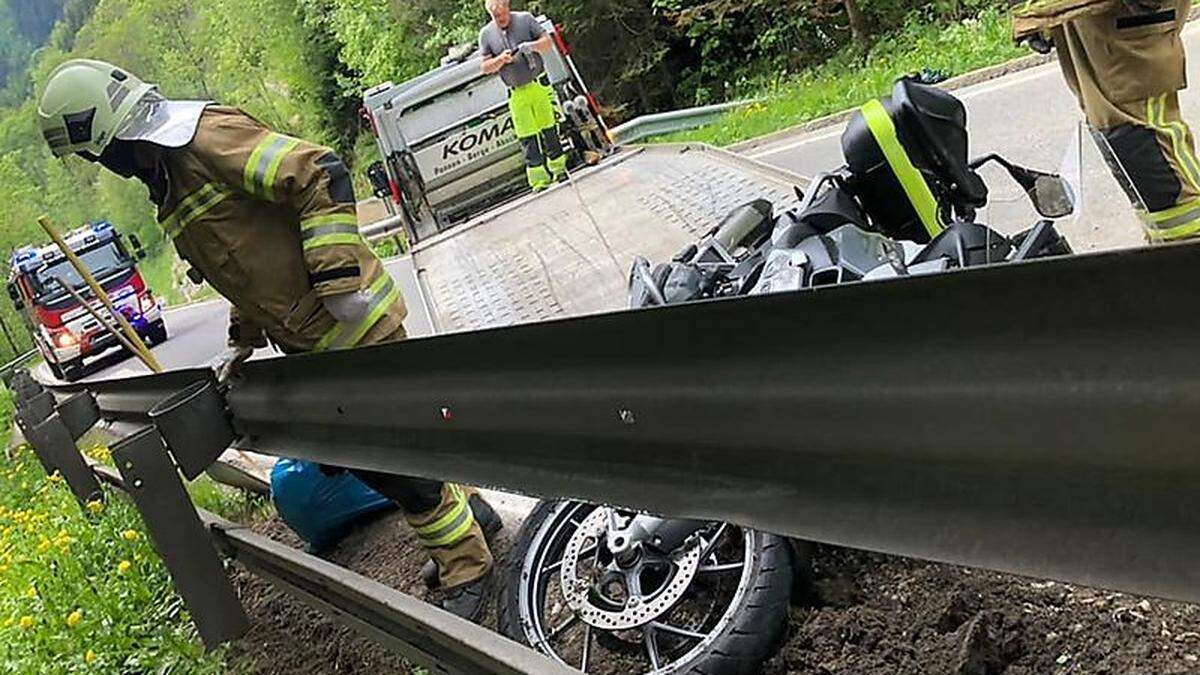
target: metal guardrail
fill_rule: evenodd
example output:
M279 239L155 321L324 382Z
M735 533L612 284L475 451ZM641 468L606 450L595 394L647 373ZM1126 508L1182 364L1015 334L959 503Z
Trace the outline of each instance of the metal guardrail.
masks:
M201 521L209 532L215 545L227 557L340 623L399 653L415 665L438 672L512 675L574 672L557 666L544 658L483 628L456 618L410 596L317 557L286 546L201 509L197 509ZM122 490L128 489L119 473L104 466L93 466L96 476L106 483Z
M403 232L404 224L404 216L400 215L397 215L360 227L360 234L369 242L374 242L389 236L397 235Z
M445 479L544 496L580 498L688 518L722 520L810 540L1183 600L1200 601L1200 490L1200 452L1200 362L1194 348L1200 321L1192 288L1200 243L1081 256L776 295L604 315L426 339L353 351L252 362L224 398L226 413L183 415L196 430L224 428L244 447L328 464ZM105 415L127 419L145 415L152 401L189 380L212 378L205 370L88 385ZM193 439L223 434L172 431L158 424L180 467L199 466L215 449L192 449Z
M622 145L634 143L643 139L701 127L716 121L729 112L758 102L762 99L752 99L652 114L642 116L611 129L610 136L615 144Z
M87 464L74 443L103 415L123 421L149 421L153 396L192 379L206 371L188 371L144 379L140 386L103 395L100 403L88 392L71 385L59 389L62 401L55 401L25 374L13 383L18 395L18 422L48 473L59 472L81 502L103 498L97 479L127 492L142 513L146 527L196 622L201 637L210 648L241 635L249 623L216 556L217 551L335 621L399 653L414 664L439 673L520 675L565 674L576 672L488 630L351 571L251 532L246 528L194 507L179 481L177 470L198 472L204 468L171 463L172 455L178 460L181 452L163 453L162 439L147 425L112 447L118 470Z

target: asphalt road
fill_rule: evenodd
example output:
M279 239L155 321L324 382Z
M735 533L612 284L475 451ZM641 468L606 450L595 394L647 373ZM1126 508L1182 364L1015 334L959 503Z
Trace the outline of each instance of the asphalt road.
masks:
M997 151L1011 160L1035 168L1059 170L1068 147L1082 148L1081 205L1077 218L1059 225L1078 252L1142 245L1141 231L1127 203L1088 139L1078 140L1080 113L1076 103L1063 82L1057 64L1051 63L954 92L967 104L972 154ZM171 338L153 351L167 369L195 366L213 361L224 349L227 309L222 300L169 311L165 317ZM842 125L808 133L800 133L748 151L749 156L808 177L842 165L840 138ZM1031 225L1036 216L1018 189L999 171L987 170L984 175L992 189L992 204L980 217L1003 231L1014 232ZM89 380L146 374L146 369L133 359L109 358L90 367ZM1185 32L1186 45L1194 56L1189 62L1191 81L1200 83L1200 24L1194 22ZM1200 84L1182 93L1184 116L1200 128ZM429 334L428 325L409 325L411 335ZM273 352L263 351L256 358L273 357ZM51 378L44 365L39 376ZM393 260L388 267L394 272L398 263Z
M967 105L972 157L994 151L1014 162L1034 168L1057 171L1082 118L1077 102L1065 85L1057 63L1051 63L953 92ZM1127 199L1111 177L1089 138L1083 139L1082 206L1075 221L1062 224L1061 229L1077 251L1094 251L1143 245L1140 228ZM747 151L751 157L809 177L842 165L840 138L844 124L827 129L784 139ZM982 220L1010 233L1031 225L1035 216L1018 190L1003 173L989 169L983 174L992 189L992 210L981 214ZM1185 29L1184 37L1189 56L1189 80L1196 84L1182 93L1183 114L1194 128L1200 128L1200 22L1194 22Z

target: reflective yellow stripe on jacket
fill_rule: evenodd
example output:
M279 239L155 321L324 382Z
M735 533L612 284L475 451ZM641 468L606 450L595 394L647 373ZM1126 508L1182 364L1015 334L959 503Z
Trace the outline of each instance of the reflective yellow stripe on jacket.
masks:
M391 276L386 271L382 271L379 278L368 289L371 300L367 314L357 325L348 325L340 323L323 336L316 346L314 351L335 351L353 348L358 345L375 324L379 322L392 306L400 300L400 292Z
M161 225L168 237L174 239L189 225L197 220L207 212L230 196L230 192L222 187L211 183L207 183L180 201L177 207L163 220Z
M415 528L418 537L423 545L428 548L435 548L454 545L469 533L474 522L474 516L466 495L458 485L450 485L449 488L455 505L444 515L433 522L423 526Z
M309 251L318 247L337 245L356 245L365 244L359 233L357 217L353 214L333 214L307 218L301 222L301 234L304 250Z
M273 201L275 197L274 188L279 169L285 157L300 143L299 139L275 133L269 133L253 150L244 169L244 187L247 192L259 195Z

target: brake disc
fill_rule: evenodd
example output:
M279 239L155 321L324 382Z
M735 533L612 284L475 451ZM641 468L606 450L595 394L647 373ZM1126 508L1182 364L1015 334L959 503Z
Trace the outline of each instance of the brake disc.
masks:
M561 588L569 607L586 623L595 628L610 631L626 630L642 626L668 612L682 597L694 579L700 564L701 542L696 540L667 557L672 569L670 577L661 587L653 590L650 596L626 596L623 609L614 610L595 604L591 593L596 580L580 574L580 563L584 552L595 546L603 545L608 529L610 508L596 508L578 527L564 549L560 574ZM644 563L639 562L631 571L624 571L612 564L606 569L624 574L637 574Z

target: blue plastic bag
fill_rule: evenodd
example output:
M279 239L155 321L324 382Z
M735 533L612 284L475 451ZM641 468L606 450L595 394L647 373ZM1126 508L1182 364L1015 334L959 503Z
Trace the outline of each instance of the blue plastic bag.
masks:
M316 550L330 548L346 535L355 522L369 515L395 507L394 503L369 487L349 472L342 472L326 475L317 464L301 460L281 459L276 464L271 473L271 494L278 513L285 522Z

